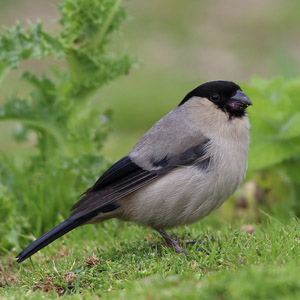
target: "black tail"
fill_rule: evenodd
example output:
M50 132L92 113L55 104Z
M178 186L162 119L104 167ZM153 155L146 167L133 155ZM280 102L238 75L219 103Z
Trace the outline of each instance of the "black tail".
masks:
M40 237L29 245L17 255L17 262L20 263L34 254L58 238L72 230L77 227L81 225L87 221L86 219L78 219L76 220L69 218Z

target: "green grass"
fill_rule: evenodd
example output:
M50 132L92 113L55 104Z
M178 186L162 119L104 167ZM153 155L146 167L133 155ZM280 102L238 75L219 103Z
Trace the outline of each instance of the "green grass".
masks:
M240 225L230 225L217 220L213 215L193 225L179 228L170 232L181 241L201 241L202 243L184 246L189 252L190 256L178 255L172 249L164 247L161 239L154 231L131 224L112 220L96 226L87 226L78 229L52 244L21 265L15 264L13 257L18 249L1 259L1 280L0 299L40 299L44 297L53 299L61 295L63 300L71 297L75 299L123 299L296 299L300 296L299 257L300 244L298 220L291 220L288 225L266 216L263 224L254 226L254 233L242 232Z
M68 234L33 256L32 260L19 265L15 263L14 257L21 249L16 247L0 258L0 299L56 299L60 295L62 299L175 299L300 299L299 252L299 223L295 220L282 224L263 215L256 216L257 200L252 203L252 209L241 210L255 228L253 235L240 230L243 224L232 220L237 217L233 201L229 200L218 212L198 223L170 231L175 238L206 241L205 245L188 246L189 257L178 255L171 249L163 247L162 240L155 231L132 224L111 221L95 226L86 226ZM254 74L269 76L280 73L287 77L296 74L299 67L295 59L295 37L299 31L296 0L277 6L270 0L256 12L237 2L235 7L200 1L179 2L169 1L164 2L158 1L151 2L134 0L126 3L130 8L129 13L134 19L129 21L121 42L117 36L116 47L122 49L128 47L133 55L137 55L142 60L142 67L137 71L131 71L129 76L118 79L95 95L92 106L113 109L112 133L101 151L104 157L115 161L125 155L150 126L179 103L186 93L204 81L218 79L246 80ZM28 201L28 211L19 206L13 197L9 198L4 189L6 209L0 208L0 234L8 228L8 237L12 238L20 233L21 224L26 223L37 236L68 214L68 209L88 184L82 182L83 188L78 192L70 183L72 178L62 179L47 168L41 176L45 184L40 186L39 177L29 182L21 167L27 156L32 154L33 139L31 143L21 144L14 141L11 134L15 124L0 123L0 150L15 161L19 185L18 193ZM21 95L28 91L28 86L16 79L21 71L17 70L1 87L0 100L11 94ZM279 197L278 202L265 203L273 208L279 203L276 216L287 215L286 197ZM274 41L285 40L286 44L294 47L274 49ZM11 11L26 13L26 9L14 9L23 2L15 1ZM271 192L281 187L279 181L271 181ZM0 15L6 19L11 13L3 8ZM63 188L57 188L56 181L64 182ZM33 236L27 236L28 243L33 240ZM50 8L44 5L44 10L48 12ZM90 172L81 167L80 172ZM39 64L36 69L44 69Z

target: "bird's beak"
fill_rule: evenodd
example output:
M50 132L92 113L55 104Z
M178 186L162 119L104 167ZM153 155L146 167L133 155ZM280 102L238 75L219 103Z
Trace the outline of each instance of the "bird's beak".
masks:
M252 104L252 103L247 95L240 90L238 90L236 94L230 98L230 101L239 102L244 105L247 106L253 105Z

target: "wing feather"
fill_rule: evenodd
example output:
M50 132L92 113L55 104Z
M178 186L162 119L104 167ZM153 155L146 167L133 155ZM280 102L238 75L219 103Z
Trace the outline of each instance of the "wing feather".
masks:
M91 188L87 190L81 199L73 206L71 215L72 219L77 219L93 212L101 211L104 207L127 195L149 183L179 167L192 164L194 162L203 158L207 159L206 155L206 148L209 141L207 138L200 144L191 147L182 153L180 154L164 158L161 163L152 160L153 170L146 170L142 168L131 159L130 156L126 156L117 162L101 176Z

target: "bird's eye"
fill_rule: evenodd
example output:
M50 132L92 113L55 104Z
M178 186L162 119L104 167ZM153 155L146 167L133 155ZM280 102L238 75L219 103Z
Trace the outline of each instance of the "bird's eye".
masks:
M210 95L210 99L215 102L220 100L220 95L216 93L214 93Z

